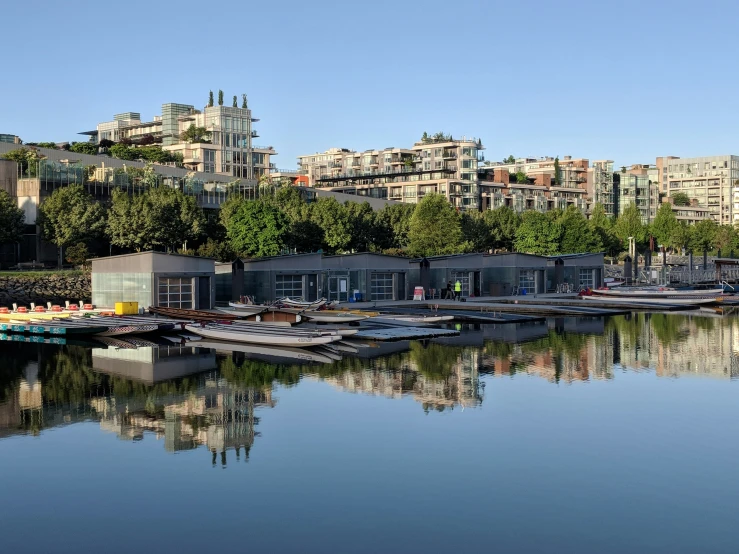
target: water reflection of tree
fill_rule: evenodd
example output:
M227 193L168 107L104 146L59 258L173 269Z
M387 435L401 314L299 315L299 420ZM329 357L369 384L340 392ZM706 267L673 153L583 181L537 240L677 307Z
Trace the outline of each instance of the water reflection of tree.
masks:
M90 397L93 390L98 390L103 384L103 377L92 370L91 363L91 351L83 347L75 346L51 349L42 348L39 358L39 377L43 385L43 394L45 401L68 404L79 404L84 402Z
M221 375L233 384L249 387L262 388L270 386L276 381L285 386L295 385L299 382L301 374L301 365L276 364L247 358L239 361L230 356L219 360L219 368Z
M669 315L657 313L650 316L650 323L653 331L660 344L667 346L673 343L687 339L690 333L688 326L688 320L687 316L676 314Z
M38 357L36 344L32 346L26 344L9 342L11 343L4 343L2 349L2 362L0 365L0 403L6 401L15 391L26 367L30 361L35 361Z
M454 367L458 362L465 348L434 343L423 344L419 342L415 342L410 344L410 358L415 364L419 372L432 379L438 380L442 380L450 376L454 372Z

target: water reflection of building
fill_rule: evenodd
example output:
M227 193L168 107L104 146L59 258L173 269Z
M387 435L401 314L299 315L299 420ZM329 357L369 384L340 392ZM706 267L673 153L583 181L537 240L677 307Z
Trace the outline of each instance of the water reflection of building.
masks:
M482 401L483 396L479 378L480 350L473 348L459 349L452 362L443 368L443 372L434 373L424 366L422 355L414 358L414 351L405 354L391 366L370 364L365 368L354 370L348 370L324 380L341 389L350 392L385 396L389 398L399 398L405 395L411 395L428 410L435 409L440 411L457 406L472 407L479 405ZM444 348L438 344L435 348Z
M183 394L157 397L130 398L102 397L94 399L91 403L99 417L101 428L115 433L123 440L141 440L146 432L153 432L158 439L164 439L165 449L171 453L206 446L212 453L221 453L223 462L227 450L235 450L238 459L242 447L247 457L256 435L255 426L258 422L254 408L275 405L270 388L260 389L235 387L222 378L215 371L198 377L197 387Z
M736 318L726 318L712 317L708 314L674 314L666 316L660 314L635 316L627 331L621 329L617 334L620 345L620 363L624 368L632 370L654 370L659 377L699 376L726 379L739 376L739 323Z
M83 421L98 421L102 430L113 432L123 440L142 440L148 431L164 441L165 450L175 452L206 446L213 454L213 463L219 453L222 465L226 463L226 452L234 449L238 460L243 450L246 459L257 435L258 408L275 406L271 387L261 388L245 387L230 383L213 370L184 379L172 380L176 376L188 374L208 366L214 369L216 361L212 353L195 348L173 348L157 351L150 348L111 350L96 353L95 364L106 368L109 373L90 372L89 352L82 349L57 350L46 362L51 371L42 385L39 375L39 361L30 361L0 408L0 437L27 433ZM133 376L137 379L124 378L120 375ZM62 369L61 358L66 366Z

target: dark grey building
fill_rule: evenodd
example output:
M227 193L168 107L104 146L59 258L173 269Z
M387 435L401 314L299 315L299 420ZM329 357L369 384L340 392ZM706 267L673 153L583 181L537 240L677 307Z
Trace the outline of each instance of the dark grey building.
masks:
M363 300L403 300L407 299L408 276L412 262L407 258L371 253L361 253L329 256L318 253L311 253L237 261L233 264L216 264L217 301L232 300L244 295L253 297L259 303L283 297L302 298L309 301L324 297L330 300L347 301L355 296L355 290Z
M138 302L140 309L152 306L192 309L209 309L213 307L215 295L215 264L214 259L156 252L144 252L96 259L91 260L92 266L92 301L96 306L113 307L116 302Z
M223 302L236 299L243 295L254 297L256 302L270 301L286 296L311 300L323 297L333 300L348 301L356 290L365 301L412 299L415 286L423 286L427 295L434 291L436 297L442 296L447 283L459 281L462 289L462 297L503 296L525 289L527 294L538 294L555 291L558 283L570 283L576 291L581 286L602 286L603 254L590 254L549 257L518 253L490 254L477 253L442 256L414 259L370 253L325 256L319 253L313 253L237 261L233 264L216 264L217 300Z

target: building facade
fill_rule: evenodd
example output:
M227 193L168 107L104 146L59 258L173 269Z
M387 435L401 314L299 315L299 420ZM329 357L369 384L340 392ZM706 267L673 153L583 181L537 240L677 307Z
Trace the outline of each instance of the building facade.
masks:
M717 156L686 158L658 158L662 166L662 178L667 186L665 191L668 197L672 197L675 193L684 193L699 206L708 208L711 217L720 224L734 224L739 222L739 156L727 155Z
M410 149L390 148L360 152L337 148L320 153L298 157L299 172L307 176L310 186L370 197L416 203L425 195L431 193L443 194L455 207L464 210L480 210L479 184L477 171L480 153L484 148L480 140L471 138L454 140L448 137L444 139L427 139L413 145Z
M594 204L599 203L603 205L606 214L610 216L617 216L619 212L618 196L614 192L613 166L614 162L611 160L596 160L588 170L587 177L587 186L588 196Z
M660 203L659 192L659 181L658 170L655 165L637 164L630 167L624 167L618 172L614 172L614 187L618 194L618 203L616 215L620 214L631 204L635 204L639 209L643 223L648 224L653 221Z
M191 105L176 103L164 103L160 114L149 121L142 121L140 112L127 112L115 115L113 121L99 123L95 130L81 133L90 136L91 141L99 143L103 140L118 142L125 140L135 143L145 138L161 144L164 150L181 154L183 158L183 165L192 171L232 176L239 179L256 180L269 173L276 166L271 162L276 153L274 148L254 145L252 141L258 134L252 124L258 120L253 118L250 109L227 106L208 106L200 110ZM192 125L206 130L206 134L197 142L188 142L181 139L182 134Z

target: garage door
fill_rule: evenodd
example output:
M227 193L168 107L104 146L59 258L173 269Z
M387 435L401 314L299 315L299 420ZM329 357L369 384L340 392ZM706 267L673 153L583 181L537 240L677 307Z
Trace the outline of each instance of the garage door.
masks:
M374 273L371 277L371 300L394 300L393 274L392 273Z
M298 299L303 299L304 294L303 287L303 275L277 275L275 279L275 291L276 299L287 297Z
M158 296L160 307L167 307L189 309L193 309L193 286L191 278L166 278L160 277L158 280L159 285Z

